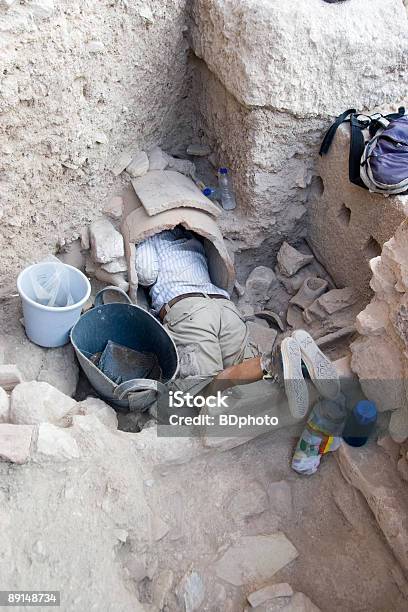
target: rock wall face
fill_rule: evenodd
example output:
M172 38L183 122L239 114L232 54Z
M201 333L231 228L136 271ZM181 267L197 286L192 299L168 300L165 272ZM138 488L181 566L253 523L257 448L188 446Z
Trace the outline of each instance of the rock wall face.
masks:
M121 191L121 182L109 170L116 156L126 148L138 149L160 143L170 149L188 141L191 122L186 90L189 82L187 61L188 45L184 37L186 0L161 0L122 2L107 0L31 0L13 2L0 0L0 214L2 226L0 245L2 256L0 266L0 284L14 280L19 269L78 236L80 227L96 217L111 195Z
M357 317L357 329L362 336L351 345L352 355L352 368L358 375L366 396L376 402L380 411L391 410L390 433L396 442L403 442L408 436L408 390L407 386L408 374L408 220L405 220L397 230L395 236L384 244L381 255L372 259L370 264L373 275L370 285L374 293L373 299Z
M197 114L203 130L210 137L219 153L219 162L228 164L233 168L239 205L232 222L230 214L224 225L226 232L233 238L240 234L241 248L258 247L267 236L268 251L276 249L284 237L292 241L306 232L306 215L310 198L319 194L321 186L315 167L321 137L334 116L351 106L362 110L403 100L407 93L407 69L408 61L407 16L402 0L352 0L338 4L328 4L318 0L297 0L287 3L276 0L194 0L191 4L191 28L192 46L198 59L196 87Z
M393 236L397 228L408 215L408 195L400 195L387 198L380 194L375 194L350 183L348 166L350 139L350 129L348 124L343 124L338 130L328 154L319 159L317 170L322 180L323 192L321 196L309 199L309 241L317 255L331 274L338 286L351 286L360 297L361 304L366 305L372 294L369 284L372 274L369 263L373 257L380 255L383 244Z

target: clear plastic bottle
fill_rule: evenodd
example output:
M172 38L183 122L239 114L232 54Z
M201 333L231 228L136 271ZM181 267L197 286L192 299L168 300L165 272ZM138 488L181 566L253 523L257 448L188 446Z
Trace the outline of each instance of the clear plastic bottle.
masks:
M345 398L340 394L336 401L326 400L322 400L317 403L312 410L305 428L298 442L292 461L292 469L301 474L306 475L314 474L318 469L322 456L327 453L338 449L341 443L341 436L347 415L345 404Z
M236 208L236 202L232 184L231 176L227 168L223 167L219 169L218 176L220 194L222 207L226 210L232 210Z
M219 189L206 186L202 191L203 195L204 195L213 201L217 201L220 200L220 194Z

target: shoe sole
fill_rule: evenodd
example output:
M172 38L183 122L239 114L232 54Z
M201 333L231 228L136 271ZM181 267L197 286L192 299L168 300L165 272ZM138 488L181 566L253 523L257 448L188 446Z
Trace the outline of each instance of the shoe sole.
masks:
M281 354L283 367L284 383L290 411L292 416L297 419L303 418L307 413L309 406L309 399L308 388L302 372L301 353L298 343L292 338L286 338L282 341L281 348Z
M297 330L292 333L292 338L298 343L301 353L301 357L318 392L326 399L336 399L341 390L339 378L335 367L319 348L309 333L303 330Z

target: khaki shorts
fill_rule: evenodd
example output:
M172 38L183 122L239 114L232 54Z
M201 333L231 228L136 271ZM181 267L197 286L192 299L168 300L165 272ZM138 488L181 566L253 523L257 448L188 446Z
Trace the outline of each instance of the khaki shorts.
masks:
M171 307L164 320L164 324L171 335L177 347L191 347L194 351L199 373L199 376L214 376L229 366L236 365L247 359L257 355L256 349L250 342L248 336L248 329L242 316L232 302L226 299L215 299L204 297L198 297L184 298Z

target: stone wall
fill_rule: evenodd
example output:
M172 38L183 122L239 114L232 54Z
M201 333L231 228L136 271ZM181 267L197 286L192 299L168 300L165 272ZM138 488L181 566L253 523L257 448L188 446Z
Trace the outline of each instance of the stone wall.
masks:
M320 139L333 117L353 105L361 110L402 100L407 94L408 41L406 12L401 0L350 0L343 4L328 4L318 0L284 2L277 0L194 0L191 4L191 29L192 45L197 58L195 83L198 121L218 152L218 162L229 164L233 168L239 206L233 218L229 214L224 223L225 232L237 241L238 249L257 247L265 240L263 251L267 257L274 253L284 238L294 241L306 231L306 215L310 200L321 194L321 184L315 167Z
M393 236L398 227L408 214L408 195L403 195L386 198L381 194L375 194L350 183L348 166L350 139L350 129L348 124L343 124L338 130L328 154L319 159L317 170L322 180L323 194L309 200L309 241L318 257L324 264L339 287L351 286L360 297L361 304L365 306L372 294L369 284L372 274L369 264L370 260L381 253L382 245ZM383 109L383 113L391 111Z
M160 143L170 150L190 138L191 120L187 90L189 81L187 64L188 44L185 39L185 0L134 0L127 2L116 0L29 0L21 1L0 0L0 52L2 69L0 76L0 215L2 224L1 241L0 283L13 282L19 269L28 263L56 250L58 246L78 236L79 228L97 216L111 195L122 190L121 180L115 178L109 169L116 155L128 147L142 148Z
M403 442L408 436L408 390L407 386L408 376L408 220L405 220L397 230L395 236L385 243L381 254L370 261L372 273L371 287L374 292L374 298L357 317L357 326L360 336L351 346L352 354L352 368L358 375L364 391L368 398L374 400L381 411L391 411L390 434L396 442Z

